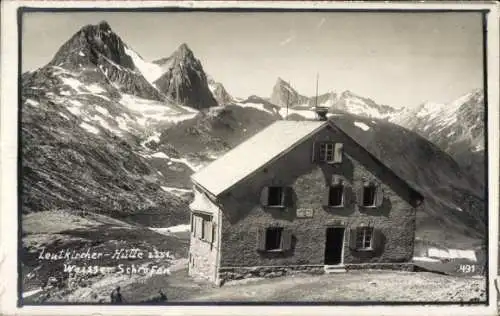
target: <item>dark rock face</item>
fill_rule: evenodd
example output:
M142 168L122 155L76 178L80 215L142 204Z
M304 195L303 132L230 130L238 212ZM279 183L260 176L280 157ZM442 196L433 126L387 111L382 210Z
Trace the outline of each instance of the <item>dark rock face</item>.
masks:
M223 83L217 82L211 78L208 78L208 84L210 88L212 93L219 105L226 105L231 103L235 101L233 99L232 97L226 90L222 84Z
M203 109L216 106L218 105L216 100L210 91L205 73L199 60L195 58L193 53L186 44L182 44L171 56L155 63L162 65L170 63L169 69L158 79L155 82L156 87L169 98L177 102L196 109Z
M124 44L120 37L113 32L108 23L104 21L97 25L87 25L83 27L69 40L61 47L52 60L48 65L59 66L66 65L76 67L80 62L88 61L95 65L99 64L100 58L104 57L111 62L121 66L130 70L134 70L135 66L130 56L126 54Z
M122 92L136 95L143 98L161 101L166 98L150 84L136 68L132 59L126 52L126 45L117 34L114 33L107 22L102 22L97 25L88 25L83 27L69 40L59 49L52 60L47 66L58 66L73 71L80 71L85 68L93 68L104 75L109 83L115 85Z
M275 85L274 85L270 100L270 102L275 104L281 107L287 107L287 103L289 107L306 104L307 105L310 99L302 95L301 95L295 90L286 82L282 79L278 78Z

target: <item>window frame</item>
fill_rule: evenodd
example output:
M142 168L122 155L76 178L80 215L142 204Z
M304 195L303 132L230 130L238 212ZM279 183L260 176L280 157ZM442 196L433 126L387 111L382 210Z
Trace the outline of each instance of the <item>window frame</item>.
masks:
M378 186L373 183L369 183L368 185L364 185L363 188L362 195L363 193L362 200L363 202L361 206L365 208L376 208L377 206L377 192ZM373 190L372 197L372 203L369 205L365 204L366 192L367 188L369 190Z
M355 249L358 251L371 251L375 248L373 247L374 231L374 227L368 226L364 226L362 227L358 227L356 230L356 236ZM360 234L361 236L361 245L358 244L359 238ZM369 241L369 245L367 248L366 244L368 240Z
M192 213L192 231L191 233L193 237L201 241L212 244L214 241L214 230L215 224L213 220L213 215L209 214L196 213ZM208 229L212 229L211 236L211 241L207 239L208 234L206 231L207 229L207 223L211 223L210 224ZM199 226L199 232L198 229L198 224Z
M321 142L319 148L319 160L322 162L330 163L334 162L335 154L335 143L333 142ZM331 154L331 159L328 159L329 154Z
M286 191L285 187L279 186L268 186L268 191L267 204L266 206L270 208L284 208L285 206L285 191ZM275 190L278 189L280 190L280 203L278 204L271 204L270 202L271 198L271 194L272 190Z
M267 227L265 230L265 251L268 252L279 252L283 251L282 247L283 231L284 231L283 227ZM269 231L277 231L278 236L277 239L277 248L268 248L268 237Z
M329 186L328 189L328 205L326 206L333 208L341 208L345 206L345 187L343 183L337 183L339 184L334 184ZM340 198L341 199L340 204L331 204L332 196L332 190L336 188L340 188L341 189Z

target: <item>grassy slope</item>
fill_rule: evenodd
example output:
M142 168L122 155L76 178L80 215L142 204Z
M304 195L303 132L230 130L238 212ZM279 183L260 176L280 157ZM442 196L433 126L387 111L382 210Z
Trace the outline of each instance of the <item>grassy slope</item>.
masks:
M56 252L66 249L85 251L89 246L92 252L112 253L117 249L123 249L139 248L145 251L170 251L174 258L186 258L189 241L173 236L165 236L146 228L114 219L104 215L86 212L56 211L47 211L28 214L23 216L23 290L25 291L39 287L50 277L55 277L62 281L68 277L63 271L62 261L50 261L37 259L43 246L46 252ZM99 260L81 261L73 261L74 264L84 265L115 266L121 263L125 264L151 262L155 260L117 260L104 257ZM86 286L102 278L102 274L88 279ZM167 260L159 260L168 266L173 262Z

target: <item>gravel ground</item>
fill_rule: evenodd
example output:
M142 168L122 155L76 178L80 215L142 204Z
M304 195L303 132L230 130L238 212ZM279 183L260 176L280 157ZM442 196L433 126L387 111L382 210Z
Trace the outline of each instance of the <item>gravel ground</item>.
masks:
M371 271L316 276L306 276L284 277L273 279L229 283L220 288L202 291L198 296L187 299L198 301L423 301L434 302L438 301L457 302L486 301L485 278L470 278L446 276L429 273Z

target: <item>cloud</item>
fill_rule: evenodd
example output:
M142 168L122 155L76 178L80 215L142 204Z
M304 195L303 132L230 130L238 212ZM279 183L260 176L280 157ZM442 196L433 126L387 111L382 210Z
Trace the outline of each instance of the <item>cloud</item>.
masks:
M279 43L280 46L284 46L288 44L295 39L295 35L293 34L291 35Z

